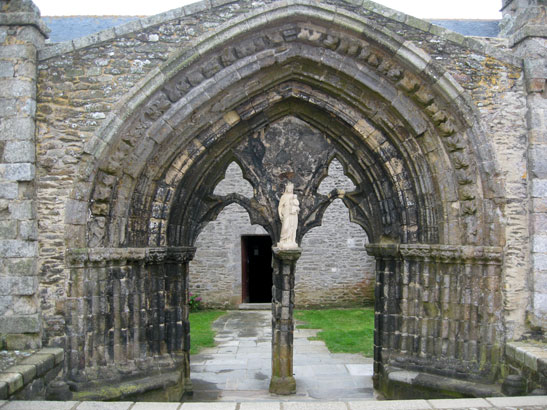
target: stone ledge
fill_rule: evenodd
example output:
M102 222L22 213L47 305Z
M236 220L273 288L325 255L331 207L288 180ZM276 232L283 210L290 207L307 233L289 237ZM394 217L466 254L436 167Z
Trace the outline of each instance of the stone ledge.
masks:
M56 366L60 366L64 359L64 350L60 348L43 348L36 353L17 364L10 367L0 373L0 400L8 399L13 395L19 392L36 379L44 375Z
M142 248L79 248L68 249L65 253L66 259L70 267L82 267L93 264L123 263L129 261L141 261L147 263L159 263L167 261L181 263L190 260L194 254L196 249L192 247L144 247Z
M437 392L449 392L450 396L473 397L497 397L502 396L499 385L489 384L484 384L470 381L455 379L447 377L425 373L405 370L394 369L388 373L388 378L389 382L397 386L397 391L399 386L407 389Z
M526 381L526 391L530 392L536 388L547 388L547 344L536 341L521 341L517 342L510 342L505 345L505 353L508 364L513 373L518 372Z

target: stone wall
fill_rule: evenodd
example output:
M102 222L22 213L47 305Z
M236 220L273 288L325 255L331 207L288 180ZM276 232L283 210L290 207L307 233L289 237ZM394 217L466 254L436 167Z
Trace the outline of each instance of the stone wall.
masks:
M365 304L372 304L374 300L374 258L367 256L365 248L367 237L363 229L355 224L350 223L348 211L340 200L336 200L329 207L323 217L322 225L308 232L302 242L303 253L296 265L295 294L297 307L359 306ZM239 205L230 205L221 212L215 221L209 223L201 233L196 244L196 256L190 264L190 292L201 295L205 305L235 307L241 302L242 294L241 235L267 235L266 231L258 225L251 225L247 212ZM248 197L254 196L251 185L243 179L241 169L233 162L226 170L225 178L217 186L214 192L218 195L225 195L235 192ZM329 168L328 175L320 186L319 193L326 195L334 189L339 189L349 192L355 188L354 184L344 175L341 163L334 158Z
M36 157L35 153L36 73L38 48L42 48L47 29L40 19L39 11L31 1L15 1L8 4L2 3L0 13L0 334L5 334L8 348L19 349L40 347L40 333L42 328L39 303L37 298L38 280L36 265L38 253L36 209L35 172Z
M528 318L532 323L536 332L545 332L547 328L547 164L546 159L547 147L547 32L544 28L547 24L547 4L533 0L504 1L503 10L504 19L503 34L509 38L509 43L517 55L523 58L525 79L526 99L527 138L528 142L527 167L528 193L530 198L529 207L529 227L531 246L531 268L528 284L529 288L533 293Z

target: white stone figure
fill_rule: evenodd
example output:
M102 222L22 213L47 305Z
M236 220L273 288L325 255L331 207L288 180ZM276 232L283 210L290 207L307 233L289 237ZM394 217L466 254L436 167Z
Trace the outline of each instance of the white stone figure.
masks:
M280 240L276 246L280 249L291 249L298 248L298 244L296 242L296 233L298 225L299 202L296 194L293 193L293 184L289 182L286 187L284 192L279 202L278 211L282 224Z

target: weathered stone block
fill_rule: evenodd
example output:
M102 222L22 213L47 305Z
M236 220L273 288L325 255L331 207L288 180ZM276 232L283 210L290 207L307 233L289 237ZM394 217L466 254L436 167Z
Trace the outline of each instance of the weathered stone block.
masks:
M69 200L66 203L65 223L70 224L76 224L86 220L86 214L88 206L88 203L83 201Z
M19 224L19 238L23 240L29 240L33 241L38 239L38 234L37 225L36 221L20 221Z
M535 270L533 274L534 280L534 291L537 293L543 294L547 294L547 271L539 271Z
M22 388L24 384L22 375L18 373L14 373L2 372L0 375L0 382L5 382L8 386L8 393L10 396Z
M34 139L35 123L31 117L20 117L16 118L4 118L0 123L0 140L30 140ZM15 106L15 102L9 102L9 100L0 100L2 106L8 106L4 108L12 108ZM4 116L5 115L10 114L0 109L0 115Z
M35 257L37 254L37 243L17 240L0 240L0 254L7 258L18 258Z
M0 59L10 59L29 60L33 60L35 57L35 47L31 45L25 44L15 44L13 45L3 45L0 49Z
M0 296L0 315L4 315L7 311L11 309L12 305L13 297L11 296Z
M0 183L0 198L9 199L14 199L18 197L18 184L16 183L2 182L4 183Z
M30 276L35 275L37 262L35 258L31 257L25 258L8 258L4 259L4 270L8 276Z
M4 400L8 398L8 385L5 381L1 381L3 382L0 382L0 400Z
M528 151L530 156L529 160L531 175L533 177L543 179L547 179L547 161L545 160L547 157L547 146L541 145L532 145Z
M33 142L29 141L7 141L5 148L3 161L9 163L35 163L35 146Z
M32 200L23 200L19 201L14 201L9 204L9 208L10 214L12 219L16 220L23 221L36 218L35 217L34 205Z
M25 384L30 383L31 380L35 377L36 377L36 367L32 365L15 365L17 366L12 366L5 370L9 373L20 373L23 378L24 385Z
M532 180L532 196L536 197L543 198L547 197L547 179L541 179L537 178Z
M533 251L539 253L547 253L547 235L544 235L536 234L532 236L532 243Z
M14 65L12 62L6 61L0 61L0 78L5 77L13 77L15 73Z
M55 354L43 354L39 352L23 360L20 364L27 365L33 365L36 367L37 375L41 376L52 369L55 365Z
M19 315L27 315L34 314L38 312L38 302L36 298L32 295L14 295L13 300L12 309L14 314Z
M17 222L13 220L3 220L5 221L0 221L0 239L16 239L17 235Z
M34 164L28 163L18 163L16 164L0 164L0 177L3 173L4 178L9 181L32 181L35 176L35 168Z
M36 88L34 83L30 81L19 79L0 79L0 98L23 98L21 97L36 98Z
M45 347L47 348L42 348L39 353L42 354L50 354L54 356L54 361L55 365L60 364L64 359L64 350L61 348L57 348Z
M18 295L22 296L27 295L33 295L37 288L37 278L33 276L19 276L13 277L7 276L9 277L2 277L2 280L0 282L0 295L11 295L13 296Z

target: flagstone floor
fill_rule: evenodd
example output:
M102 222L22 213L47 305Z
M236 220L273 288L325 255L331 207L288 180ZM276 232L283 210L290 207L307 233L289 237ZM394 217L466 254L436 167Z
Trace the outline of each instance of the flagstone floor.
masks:
M336 401L374 400L374 391L372 386L373 360L357 354L330 354L323 341L311 341L307 338L315 335L318 330L296 329L294 335L294 373L297 384L297 394L289 396L271 395L268 390L271 373L271 311L232 311L217 320L213 326L217 333L216 337L217 347L204 349L200 354L191 356L191 377L194 389L194 396L185 400L202 401L305 401L321 400Z

